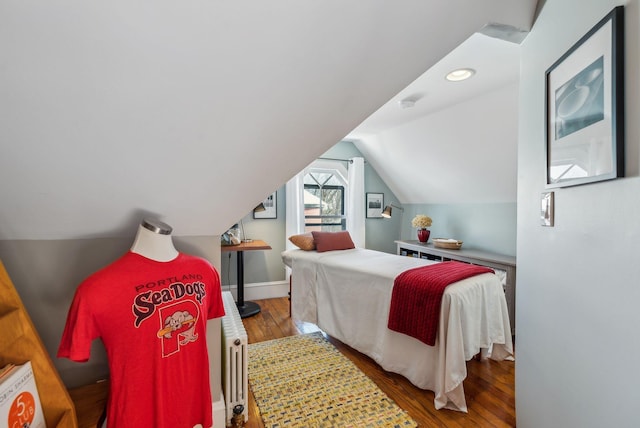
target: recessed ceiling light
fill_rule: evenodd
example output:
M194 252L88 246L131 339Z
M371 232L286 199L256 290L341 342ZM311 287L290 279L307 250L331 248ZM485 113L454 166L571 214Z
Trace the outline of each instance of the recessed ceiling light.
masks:
M474 74L475 74L475 70L470 68L463 68L455 70L454 70L447 74L446 77L447 80L457 82L455 81L460 81L465 80L469 78Z

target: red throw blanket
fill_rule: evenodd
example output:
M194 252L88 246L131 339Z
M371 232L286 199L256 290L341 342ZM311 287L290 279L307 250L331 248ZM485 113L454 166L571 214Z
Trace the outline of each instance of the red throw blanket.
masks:
M442 298L446 287L450 284L472 276L495 271L489 268L455 261L449 261L404 271L395 278L392 294L388 324L389 329L411 336L431 346L435 345Z

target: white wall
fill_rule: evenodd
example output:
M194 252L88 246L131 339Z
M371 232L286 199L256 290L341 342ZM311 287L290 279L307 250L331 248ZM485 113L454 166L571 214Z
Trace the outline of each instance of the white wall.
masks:
M638 0L623 2L611 0L546 0L532 31L523 44L520 92L520 124L518 154L518 227L517 242L518 274L516 304L517 308L516 386L517 424L519 428L560 427L621 427L640 426L640 417L637 412L638 384L637 358L640 353L640 340L636 329L640 322L640 288L637 283L640 276L640 181L638 177L639 118L639 73L638 38L640 18ZM539 199L545 188L544 118L545 70L615 6L626 3L626 125L627 178L612 181L555 190L555 228L539 226Z
M518 85L514 82L500 88L380 133L373 138L356 142L356 146L376 170L403 204L435 204L516 202L516 170L518 127Z
M388 229L395 232L397 238L416 239L416 233L409 223L417 212L433 217L432 237L450 237L463 240L467 248L478 248L504 254L516 255L517 142L518 138L518 84L509 83L502 87L380 133L374 138L359 140L355 144L406 209L403 213L396 212ZM390 252L396 251L392 245Z
M86 1L80 0L25 2L4 0L0 7L0 183L0 239L75 239L126 236L127 219L142 207L189 236L220 235L276 188L354 129L357 125L488 21L528 29L536 0L493 0L405 1L401 8L394 2L379 0L347 2L339 0L266 2L143 0ZM95 224L103 225L104 235L97 235Z

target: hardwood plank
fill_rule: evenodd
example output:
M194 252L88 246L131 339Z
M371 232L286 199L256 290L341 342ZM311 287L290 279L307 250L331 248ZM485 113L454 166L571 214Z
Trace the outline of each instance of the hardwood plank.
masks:
M334 338L328 337L335 347L350 359L392 399L412 416L421 427L515 427L515 369L514 362L485 360L481 361L473 360L467 362L468 377L464 382L468 413L445 410L435 410L433 402L435 393L418 388L401 376L384 370L370 358ZM319 330L317 326L307 323L295 323L289 316L289 306L288 297L255 301L262 307L261 313L243 320L249 343L254 343L292 335L308 333ZM248 420L244 426L248 428L264 428L253 395L250 391L248 409L249 413Z

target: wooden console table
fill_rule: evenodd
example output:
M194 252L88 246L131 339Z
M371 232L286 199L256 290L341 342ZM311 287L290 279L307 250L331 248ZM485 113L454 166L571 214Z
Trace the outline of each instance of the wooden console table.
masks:
M422 243L416 240L397 240L397 254L401 255L440 261L454 260L498 269L506 272L506 280L504 286L505 295L507 302L512 333L515 334L515 303L516 281L516 257L494 253L476 249L468 249L462 248L458 250L453 250L438 248L434 247L432 243Z
M237 256L237 299L236 304L238 308L241 318L246 318L255 315L260 312L261 308L257 303L244 300L244 261L243 252L253 250L270 250L272 247L262 240L252 240L249 242L243 242L237 245L221 245L221 252L236 252Z

